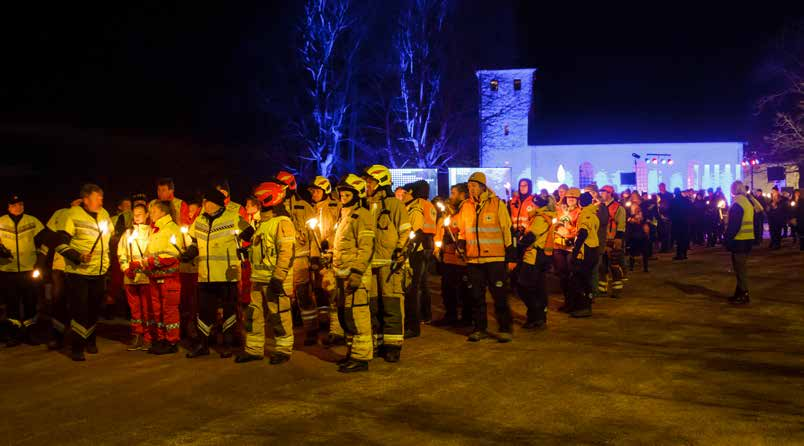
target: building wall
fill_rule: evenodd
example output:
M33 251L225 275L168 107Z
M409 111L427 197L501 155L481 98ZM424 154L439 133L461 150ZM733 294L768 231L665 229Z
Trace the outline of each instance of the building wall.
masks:
M528 116L532 107L534 69L513 69L509 70L483 70L476 73L480 98L480 150L479 155L481 167L511 167L513 179L531 178L531 164L522 160L530 160L530 149L528 145ZM515 80L519 80L521 86L519 90L515 89ZM496 91L491 87L494 80L497 84Z

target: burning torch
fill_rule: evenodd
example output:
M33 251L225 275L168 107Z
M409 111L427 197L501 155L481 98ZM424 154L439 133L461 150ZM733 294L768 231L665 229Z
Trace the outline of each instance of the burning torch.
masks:
M108 231L108 221L104 220L98 223L98 225L99 233L89 253L90 257L92 255L97 245L101 239L103 235L106 235Z

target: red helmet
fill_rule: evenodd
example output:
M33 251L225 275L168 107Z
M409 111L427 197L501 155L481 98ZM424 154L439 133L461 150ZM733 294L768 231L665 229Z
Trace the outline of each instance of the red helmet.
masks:
M256 187L254 191L254 195L260 202L263 207L271 207L281 204L285 198L286 192L286 185L276 182L268 181L270 182L265 182Z
M297 189L297 185L296 180L294 175L288 172L284 171L280 171L276 176L278 180L286 185L291 191L295 191Z

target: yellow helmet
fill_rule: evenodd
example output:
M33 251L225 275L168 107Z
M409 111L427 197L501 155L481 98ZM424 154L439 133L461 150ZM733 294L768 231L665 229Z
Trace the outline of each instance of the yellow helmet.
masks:
M365 174L378 182L380 187L386 186L390 186L392 182L390 170L386 167L382 165L376 164L378 165L373 165L366 169Z
M338 185L338 190L344 189L348 189L356 193L359 198L366 198L367 191L366 186L366 182L360 177L354 174L348 174Z
M322 176L316 176L311 186L312 187L319 188L323 190L325 194L329 195L332 191L331 184L328 179Z

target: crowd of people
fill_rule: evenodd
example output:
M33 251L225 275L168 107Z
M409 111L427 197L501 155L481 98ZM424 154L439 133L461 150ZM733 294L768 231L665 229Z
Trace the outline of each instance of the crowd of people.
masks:
M582 189L561 185L555 192L534 192L531 180L523 179L503 199L490 188L483 172L472 173L467 182L451 185L449 197L430 199L429 183L421 180L392 189L391 171L377 164L358 174L349 174L338 180L318 177L301 189L292 174L282 171L256 187L241 205L231 200L228 184L220 180L195 200L176 199L173 180L159 179L153 201L140 192L120 202L114 217L104 209L102 188L86 183L75 200L52 215L45 225L25 212L23 199L15 194L8 201L8 214L0 218L0 335L9 347L32 341L31 328L41 313L53 323L48 349L66 349L74 361L85 361L85 354L97 354L96 328L99 317L125 294L131 338L127 349L161 355L178 353L181 340L187 342L186 358L207 356L215 343L220 356L241 363L262 360L269 342L269 363L277 365L291 360L295 327L300 327L304 345L347 345L347 353L337 366L344 373L366 371L375 356L391 363L399 362L405 340L421 336L421 324L468 327L471 343L489 339L512 342L513 320L508 298L513 290L528 307L524 329L541 329L547 324L548 272L557 276L563 298L560 310L575 318L590 318L595 297L622 297L627 277L637 264L647 273L655 252L676 252L674 260L685 261L690 244L713 246L723 243L731 252L738 283L730 302L744 305L749 299L745 261L753 246L761 242L765 218L769 223L772 249L778 249L784 236L800 237L800 191L786 197L775 188L767 197L759 190L749 195L741 181L732 184L730 205L721 190L668 192L662 183L656 195L591 184ZM440 273L443 317L434 321L428 278L432 271ZM492 334L488 329L486 290L491 294L498 330ZM50 283L44 300L43 281Z

